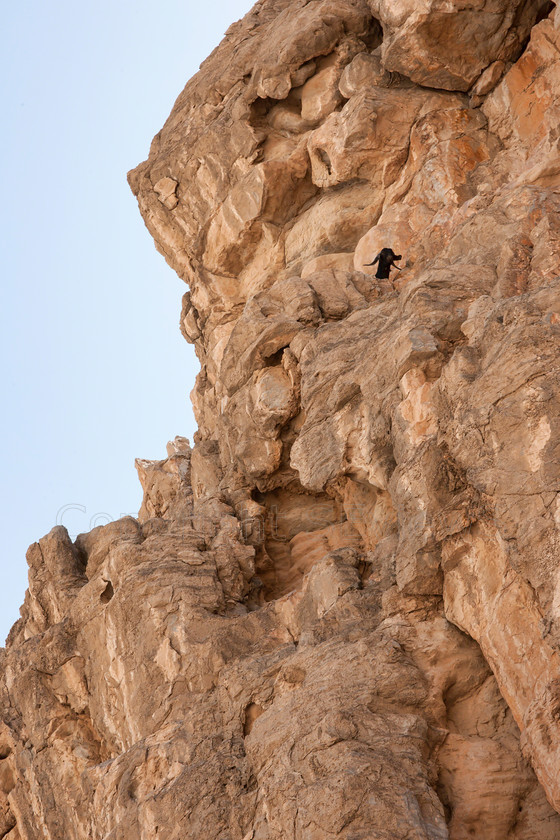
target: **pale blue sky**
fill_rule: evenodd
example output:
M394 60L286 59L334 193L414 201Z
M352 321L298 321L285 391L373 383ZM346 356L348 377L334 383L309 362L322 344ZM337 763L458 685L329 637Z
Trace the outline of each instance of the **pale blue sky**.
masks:
M164 458L166 441L179 434L192 438L194 423L188 396L199 364L177 329L181 297L186 288L155 250L126 182L126 171L147 157L151 138L160 129L181 89L222 37L228 26L252 8L251 0L217 0L202 5L190 0L118 0L79 4L65 0L23 0L5 7L0 69L2 89L2 152L1 259L4 277L0 352L4 398L0 417L3 466L0 613L0 645L18 615L27 583L26 547L51 529L61 507L75 505L62 518L72 535L138 509L142 495L133 465L134 458Z

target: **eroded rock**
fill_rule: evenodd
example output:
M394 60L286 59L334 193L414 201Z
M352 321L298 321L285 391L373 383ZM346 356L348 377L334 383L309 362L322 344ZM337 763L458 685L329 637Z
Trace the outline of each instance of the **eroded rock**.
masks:
M162 461L136 461L145 496L140 513L71 539L58 527L29 549L30 583L21 617L0 654L0 835L11 840L177 840L178 836L219 840L403 840L555 840L560 834L558 727L560 618L558 444L559 434L560 243L558 179L558 15L547 2L450 3L373 0L263 0L233 28L183 91L149 155L128 177L156 246L190 287L182 301L181 330L202 361L192 398L199 427L193 448L178 436ZM400 272L376 279L372 259L386 245L401 253Z

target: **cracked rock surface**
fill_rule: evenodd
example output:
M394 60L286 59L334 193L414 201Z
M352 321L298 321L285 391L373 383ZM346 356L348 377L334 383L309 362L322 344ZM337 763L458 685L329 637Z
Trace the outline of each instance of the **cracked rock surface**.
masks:
M29 588L20 617L0 654L0 836L12 840L504 840L556 840L560 835L560 352L560 12L547 0L420 0L262 0L232 28L181 94L145 160L128 177L156 246L189 287L183 299L180 328L202 364L192 397L199 428L193 446L178 436L163 461L136 461L145 496L138 518L127 517L72 540L60 526L29 548ZM383 246L402 254L401 271L378 280L369 264Z

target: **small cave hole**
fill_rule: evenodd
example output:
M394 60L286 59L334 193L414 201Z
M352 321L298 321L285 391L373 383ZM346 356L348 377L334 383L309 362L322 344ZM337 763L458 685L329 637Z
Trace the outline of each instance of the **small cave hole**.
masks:
M10 746L3 744L5 745L0 745L0 760L4 760L4 759L8 758L12 751Z
M100 597L100 601L105 604L109 602L113 598L114 590L111 581L108 581L107 584Z
M317 148L317 152L318 156L321 161L325 166L329 175L332 174L332 164L329 156L325 149Z
M550 0L544 4L539 11L536 18L535 25L539 23L543 20L547 18L556 7L556 4Z
M251 774L248 780L244 786L247 792L253 792L258 789L258 784L257 780L253 774Z
M82 575L86 575L87 566L88 558L87 554L83 547L76 541L74 544L74 550L75 554L78 573Z
M273 106L277 104L277 101L269 98L261 98L259 97L251 103L252 116L259 117L264 117L269 111Z
M371 52L373 51L382 44L384 32L381 23L373 17L367 33L361 36L361 39Z
M248 736L252 729L255 721L263 714L264 710L261 706L253 702L252 702L246 707L244 715L243 733L244 737Z
M287 349L288 345L285 345L270 355L264 357L265 366L270 367L276 366L281 364L283 355L285 349Z
M446 787L442 782L441 774L436 786L436 793L444 809L444 817L447 825L449 825L452 819L453 813L453 805L449 798L449 792Z
M357 569L359 575L363 586L366 582L372 576L373 572L373 566L371 562L367 562L363 556L360 559Z

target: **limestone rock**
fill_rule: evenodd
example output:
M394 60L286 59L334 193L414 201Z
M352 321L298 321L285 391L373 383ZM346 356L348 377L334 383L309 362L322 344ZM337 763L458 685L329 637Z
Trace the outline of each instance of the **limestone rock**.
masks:
M145 496L137 519L129 516L72 540L58 527L29 548L29 591L0 661L0 836L13 840L327 840L467 840L556 840L560 835L560 687L559 465L560 217L558 129L559 14L544 0L473 2L361 0L262 0L226 37L187 85L144 162L128 175L144 219L161 253L188 284L179 325L202 363L192 397L198 424L194 445L177 436L162 461L136 461ZM382 247L393 247L403 258L390 278L377 278L371 262Z
M467 90L493 60L506 60L517 58L526 37L541 11L546 9L550 4L536 0L531 2L498 0L488 3L466 3L459 0L443 3L438 0L424 0L412 3L407 0L368 0L372 12L380 21L384 29L383 62L387 69L401 72L419 84L451 90Z
M176 194L177 187L178 185L175 179L168 177L163 177L158 180L156 184L154 184L154 190L157 194L162 204L170 210L174 209L178 203L178 198Z
M144 499L139 515L139 520L144 521L153 517L159 517L167 519L180 517L191 512L192 504L192 493L190 479L190 460L191 452L188 440L179 436L167 445L169 457L163 461L153 461L137 459L135 464L144 493Z

